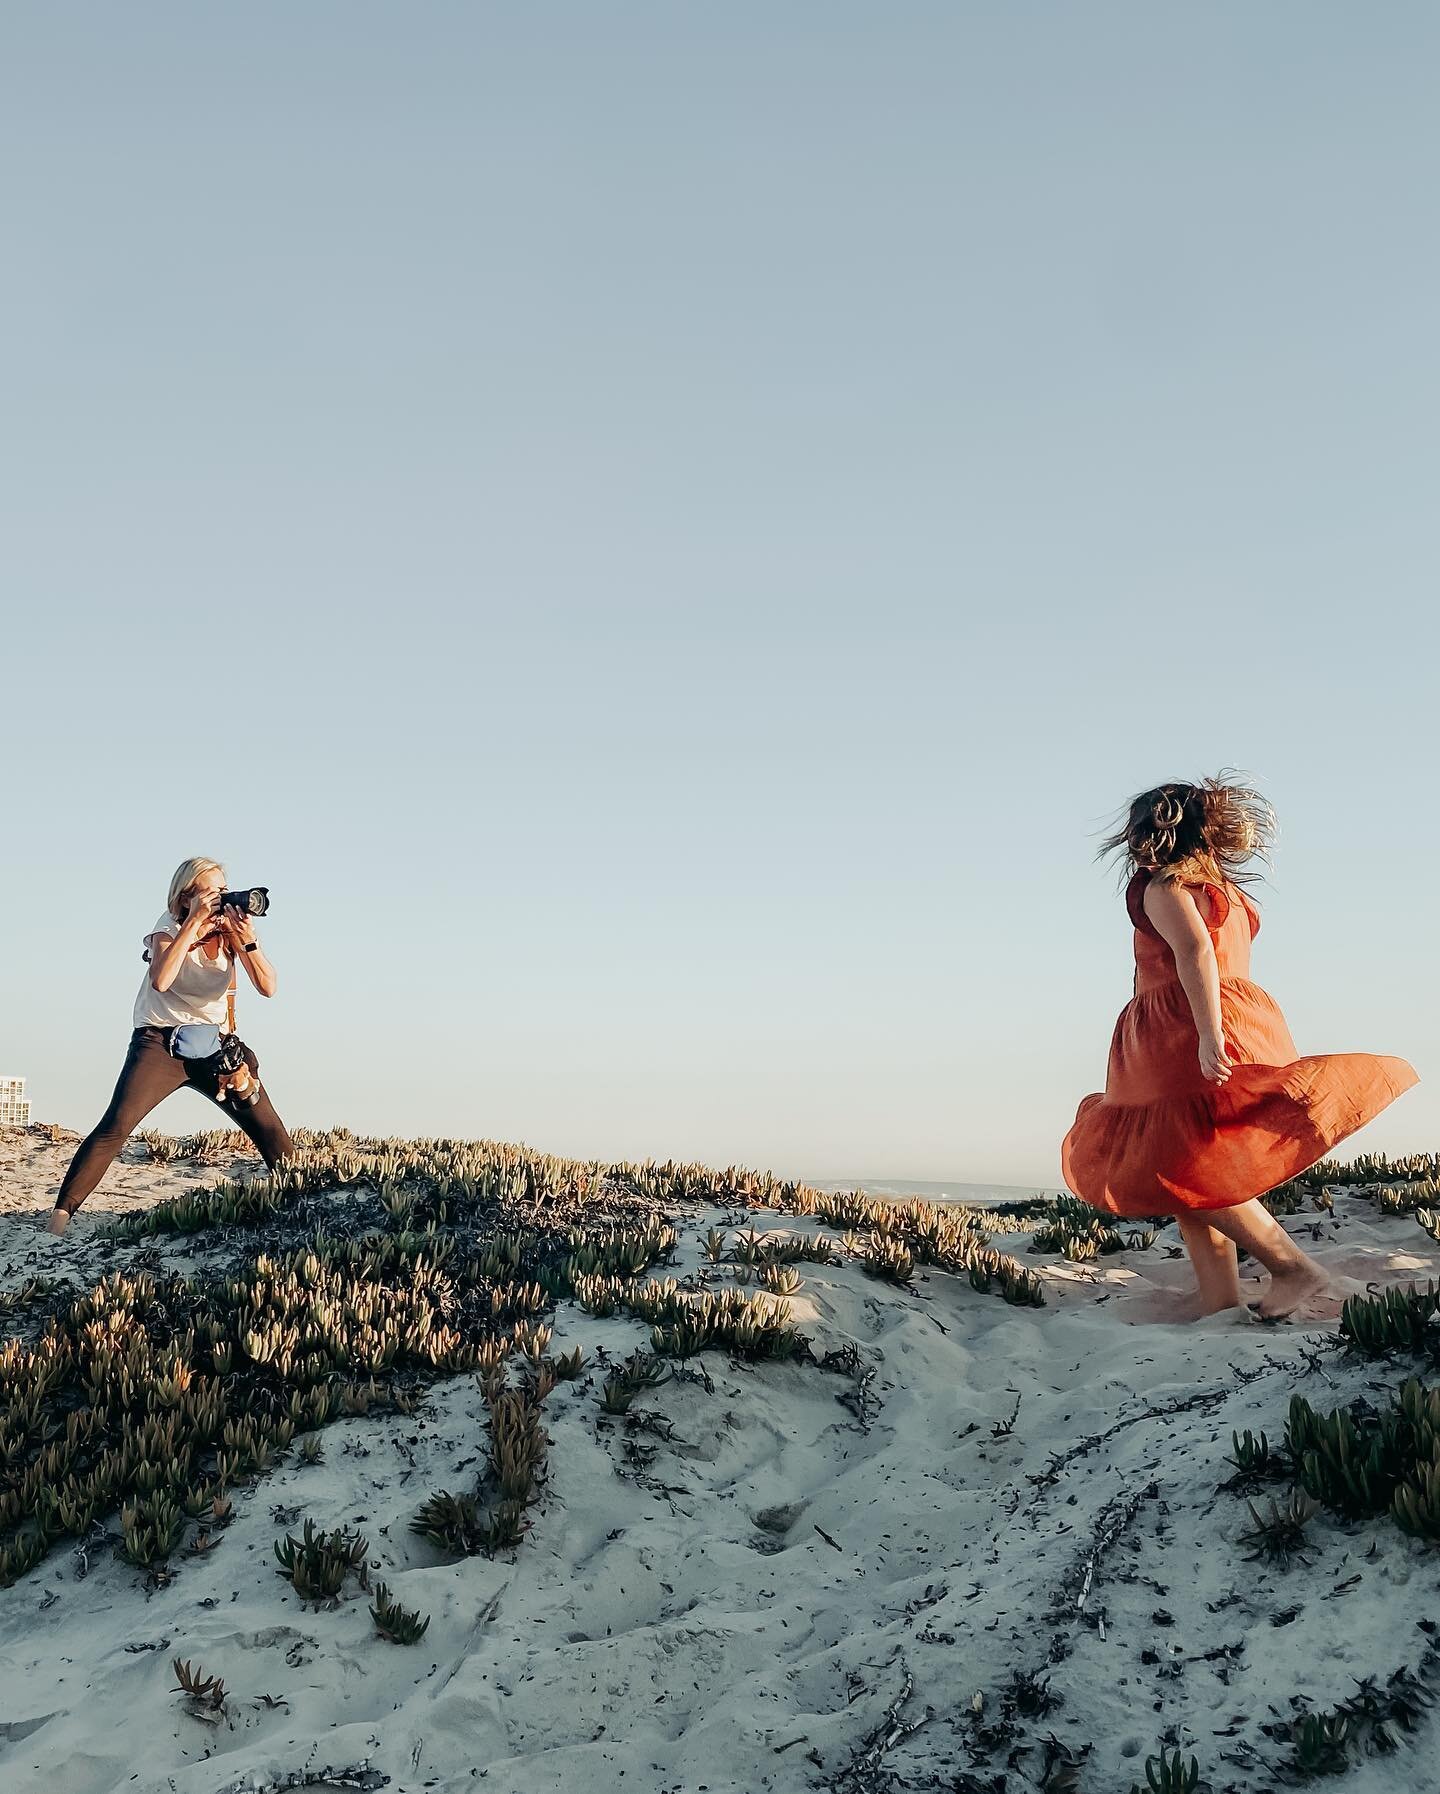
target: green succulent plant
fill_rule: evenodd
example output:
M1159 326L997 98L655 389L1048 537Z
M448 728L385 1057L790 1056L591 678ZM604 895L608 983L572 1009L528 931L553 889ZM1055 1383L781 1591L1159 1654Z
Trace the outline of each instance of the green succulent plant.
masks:
M773 1293L787 1296L797 1294L803 1285L803 1278L792 1264L775 1263L766 1267L761 1274L761 1281L764 1287Z
M386 1584L380 1582L374 1590L375 1598L370 1610L377 1633L388 1641L403 1646L409 1646L419 1642L428 1629L430 1618L412 1610L408 1610L392 1599Z
M531 1523L523 1501L507 1500L495 1504L482 1519L480 1528L482 1547L486 1554L492 1557L503 1551L515 1549L522 1543Z
M128 1563L151 1571L164 1564L183 1538L184 1519L177 1504L169 1494L162 1492L123 1508L121 1512L123 1539L119 1553Z
M638 1392L626 1379L622 1372L616 1372L606 1379L601 1391L600 1406L604 1414L619 1415L629 1411Z
M1303 1777L1342 1774L1351 1766L1351 1729L1349 1719L1339 1714L1311 1714L1300 1720L1294 1736L1293 1769Z
M411 1523L411 1529L442 1548L465 1555L473 1555L483 1549L479 1503L469 1495L441 1492L431 1497L420 1509Z
M542 1403L530 1389L503 1390L491 1401L488 1428L490 1439L490 1473L503 1497L525 1503L531 1496L543 1466L548 1442L540 1420Z
M316 1604L333 1604L350 1575L358 1576L362 1587L367 1587L366 1563L368 1554L368 1540L343 1528L328 1532L316 1529L312 1521L306 1520L301 1539L287 1534L283 1541L275 1541L274 1552L280 1566L279 1573L291 1582L303 1600Z
M629 1410L636 1396L646 1390L654 1390L670 1380L672 1373L660 1354L636 1352L608 1378L602 1390L601 1405L603 1412L621 1415Z
M1375 1417L1341 1408L1328 1415L1317 1414L1303 1398L1292 1397L1286 1445L1299 1467L1303 1490L1327 1507L1350 1519L1381 1512L1388 1508L1405 1464L1403 1441L1393 1416Z
M874 1234L863 1253L863 1265L868 1274L902 1286L910 1284L913 1280L916 1264L908 1247L898 1239L881 1234Z
M1263 1430L1257 1435L1247 1427L1244 1432L1232 1431L1232 1449L1229 1461L1235 1466L1236 1474L1226 1486L1233 1489L1251 1488L1293 1474L1293 1467L1285 1454L1271 1444L1267 1434Z
M1422 1352L1432 1347L1437 1339L1436 1316L1440 1309L1440 1286L1432 1281L1423 1292L1417 1286L1389 1288L1372 1297L1351 1297L1342 1308L1340 1333L1352 1350L1369 1357L1382 1356L1392 1352Z
M1199 1784L1200 1774L1198 1758L1192 1755L1187 1765L1178 1748L1168 1753L1163 1747L1159 1753L1147 1758L1145 1766L1146 1788L1150 1794L1193 1794ZM1132 1783L1131 1794L1145 1794L1138 1784Z
M1071 1262L1084 1262L1126 1250L1146 1250L1154 1243L1158 1231L1153 1226L1120 1230L1088 1204L1070 1196L1059 1196L1047 1200L1044 1211L1046 1218L1034 1231L1029 1249L1032 1253L1057 1252Z

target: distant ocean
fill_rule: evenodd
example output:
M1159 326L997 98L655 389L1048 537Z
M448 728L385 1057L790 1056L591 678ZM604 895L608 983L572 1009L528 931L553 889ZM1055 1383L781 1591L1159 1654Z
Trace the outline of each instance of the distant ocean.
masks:
M812 1187L829 1192L861 1190L871 1195L900 1198L915 1198L933 1202L955 1201L975 1205L1055 1194L1057 1190L1018 1186L993 1186L954 1181L933 1182L891 1179L860 1178L856 1179L805 1179Z

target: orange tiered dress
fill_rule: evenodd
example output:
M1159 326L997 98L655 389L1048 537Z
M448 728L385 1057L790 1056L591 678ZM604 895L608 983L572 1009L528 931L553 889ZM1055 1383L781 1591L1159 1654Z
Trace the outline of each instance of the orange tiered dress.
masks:
M1062 1147L1062 1173L1070 1190L1103 1211L1128 1217L1233 1206L1266 1192L1312 1165L1418 1081L1413 1068L1400 1058L1359 1053L1300 1057L1274 999L1248 978L1251 942L1260 927L1259 913L1242 889L1232 883L1195 889L1218 959L1224 1040L1235 1069L1222 1087L1205 1081L1198 1062L1198 1035L1171 949L1144 913L1143 897L1149 874L1140 872L1126 890L1126 906L1135 927L1135 994L1118 1019L1112 1039L1105 1092L1085 1097Z

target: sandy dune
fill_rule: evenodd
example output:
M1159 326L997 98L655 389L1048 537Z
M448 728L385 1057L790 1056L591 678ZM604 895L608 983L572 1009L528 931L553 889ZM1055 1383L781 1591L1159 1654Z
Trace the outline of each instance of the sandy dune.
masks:
M933 1271L906 1293L848 1266L805 1265L794 1314L819 1356L853 1347L853 1372L804 1364L743 1367L711 1353L616 1420L596 1407L603 1366L645 1342L641 1325L560 1307L554 1347L584 1346L590 1370L549 1398L550 1480L528 1541L511 1560L447 1562L408 1525L426 1494L464 1482L485 1412L472 1377L440 1385L413 1415L340 1421L325 1429L322 1465L288 1464L236 1495L237 1518L210 1555L177 1559L174 1582L157 1592L103 1547L84 1560L61 1552L0 1597L0 1789L58 1794L216 1794L362 1762L393 1789L754 1794L760 1789L1007 1789L1065 1785L1058 1746L1082 1759L1076 1788L1124 1794L1163 1741L1195 1750L1212 1790L1269 1788L1286 1749L1263 1730L1289 1715L1294 1697L1325 1706L1418 1656L1440 1578L1440 1555L1387 1525L1312 1524L1313 1561L1282 1570L1245 1560L1245 1502L1221 1492L1232 1428L1282 1433L1291 1392L1334 1403L1375 1378L1333 1351L1333 1326L1263 1326L1244 1317L1169 1323L1187 1268L1161 1246L1083 1267L1041 1257L1050 1306L1018 1310ZM134 1146L59 1246L38 1232L70 1145L0 1134L3 1288L41 1271L87 1281L142 1249L96 1241L98 1222L226 1170L150 1164ZM432 1620L421 1644L401 1649L376 1638L364 1596L311 1612L276 1572L272 1543L307 1518L364 1532L377 1579ZM1440 1274L1440 1249L1409 1219L1380 1220L1368 1203L1341 1197L1337 1217L1293 1223L1331 1267L1363 1281L1410 1281ZM1399 1757L1362 1763L1345 1781L1358 1794L1433 1786L1434 1732ZM174 1655L224 1676L231 1699L214 1723L193 1717L174 1689ZM708 1226L806 1227L771 1212L684 1214L677 1276L698 1267ZM184 1239L158 1256L178 1265L205 1247ZM1026 1693L1025 1675L1048 1683L1051 1708Z

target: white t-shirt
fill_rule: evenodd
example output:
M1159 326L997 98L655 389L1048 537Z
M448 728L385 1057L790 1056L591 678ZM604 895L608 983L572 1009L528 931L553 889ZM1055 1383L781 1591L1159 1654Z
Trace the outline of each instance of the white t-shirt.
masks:
M223 947L213 961L199 944L189 950L172 985L164 993L155 989L150 981L150 961L136 999L132 1025L137 1028L147 1026L167 1027L196 1023L224 1024L227 1015L226 998L232 967L231 954ZM167 913L163 915L145 937L146 952L153 952L153 936L160 934L176 937L182 925Z

